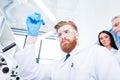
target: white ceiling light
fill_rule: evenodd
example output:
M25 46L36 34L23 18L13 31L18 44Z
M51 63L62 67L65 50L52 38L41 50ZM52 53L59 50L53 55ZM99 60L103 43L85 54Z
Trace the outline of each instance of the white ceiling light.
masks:
M50 20L54 22L56 19L55 17L45 5L41 0L34 0L34 1L43 11L49 18Z

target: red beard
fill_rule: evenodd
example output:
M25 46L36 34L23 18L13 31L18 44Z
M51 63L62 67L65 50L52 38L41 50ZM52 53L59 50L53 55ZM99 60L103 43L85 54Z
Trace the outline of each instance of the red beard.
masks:
M72 41L65 39L67 40L63 40L60 45L62 50L64 51L62 52L70 53L75 47L77 43L77 41L75 39Z

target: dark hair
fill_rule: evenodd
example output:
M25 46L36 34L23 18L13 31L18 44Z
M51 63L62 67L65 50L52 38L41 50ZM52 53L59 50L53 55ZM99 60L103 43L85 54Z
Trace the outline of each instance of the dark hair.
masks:
M57 32L59 28L65 25L70 25L77 31L78 31L77 27L74 22L70 21L61 21L57 23L54 28L55 28Z
M100 32L98 36L98 39L101 46L105 46L101 43L100 38L100 34L103 33L104 33L110 36L110 41L111 41L110 45L114 48L118 50L118 48L117 48L113 35L108 31L104 30Z

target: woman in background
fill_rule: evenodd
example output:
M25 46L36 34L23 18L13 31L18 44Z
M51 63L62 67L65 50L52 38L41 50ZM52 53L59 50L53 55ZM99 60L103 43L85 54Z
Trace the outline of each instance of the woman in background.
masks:
M104 30L100 32L98 36L99 44L102 46L106 47L112 54L113 55L114 55L117 60L118 60L118 61L120 65L120 56L118 52L118 49L113 36L112 35L109 31Z

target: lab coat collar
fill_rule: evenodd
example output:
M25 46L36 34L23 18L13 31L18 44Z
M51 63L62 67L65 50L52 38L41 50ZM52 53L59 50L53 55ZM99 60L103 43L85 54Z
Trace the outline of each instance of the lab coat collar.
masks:
M76 55L80 50L80 46L78 45L69 53L70 55L71 56ZM63 54L64 54L62 60L63 58L63 62L65 58L68 53L64 53L64 51Z
M109 51L113 54L116 54L117 52L117 50L113 48Z
M69 54L72 56L78 54L79 51L81 50L79 45L77 45Z
M72 50L73 51L69 53L70 55L70 57L65 61L64 62L65 57L63 58L61 62L61 66L59 67L63 67L65 65L70 63L71 62L72 63L71 59L72 61L76 54L77 55L78 54L80 50L81 50L79 45L78 45Z

